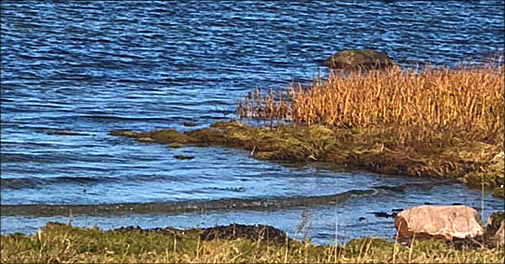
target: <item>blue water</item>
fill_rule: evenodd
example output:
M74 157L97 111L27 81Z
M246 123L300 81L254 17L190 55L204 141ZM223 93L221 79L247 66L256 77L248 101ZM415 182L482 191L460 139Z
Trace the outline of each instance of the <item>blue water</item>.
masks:
M157 128L194 129L206 127L214 121L235 118L235 103L254 88L283 89L293 81L308 83L318 71L326 71L318 64L337 50L367 48L383 50L404 67L426 62L452 66L462 61L478 61L504 49L504 1L368 1L364 2L302 1L203 1L152 2L132 1L115 2L77 1L60 2L51 1L1 1L1 201L3 205L34 204L91 204L139 202L164 202L232 198L297 197L340 193L353 189L368 189L381 185L397 185L420 180L358 172L336 171L323 165L289 166L250 159L247 152L232 149L185 147L173 150L163 145L138 143L128 139L109 136L108 131L115 129L149 130ZM294 234L305 211L309 213L311 223L310 236L316 243L327 243L363 235L390 236L394 233L391 219L374 218L369 212L414 206L426 202L446 204L461 203L480 208L484 205L483 218L492 210L503 209L503 201L454 183L425 190L412 188L407 192L352 199L341 204L306 208L290 208L273 211L235 211L166 215L139 215L99 217L77 216L73 223L79 225L97 225L106 229L124 225L189 227L231 223L270 224ZM1 216L1 233L32 232L49 220L68 221L68 216L41 217L21 216ZM175 154L194 155L195 160L183 161L172 159ZM79 133L75 135L54 134L63 130ZM194 122L196 127L184 127L186 121ZM365 217L367 222L357 222L358 217Z

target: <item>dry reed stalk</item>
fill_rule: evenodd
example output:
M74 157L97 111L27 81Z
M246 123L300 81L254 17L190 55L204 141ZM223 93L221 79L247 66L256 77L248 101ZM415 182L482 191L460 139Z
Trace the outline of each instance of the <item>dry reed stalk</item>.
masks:
M287 119L299 124L311 125L318 124L335 127L348 128L392 127L406 134L397 135L405 140L423 141L432 138L440 132L463 135L465 140L478 140L490 143L503 142L505 105L504 100L504 66L496 68L486 67L477 67L461 69L451 69L445 68L437 69L426 67L417 73L413 70L404 71L399 68L392 68L386 71L352 72L345 76L338 74L330 74L327 80L317 79L307 88L295 83L275 96L271 90L263 97L258 89L254 89L254 100L248 97L239 103L238 111L240 116L247 116L255 118Z

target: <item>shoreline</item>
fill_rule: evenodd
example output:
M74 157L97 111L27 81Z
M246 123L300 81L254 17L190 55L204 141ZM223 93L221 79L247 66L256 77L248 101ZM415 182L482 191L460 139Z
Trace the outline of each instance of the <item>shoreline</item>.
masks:
M228 122L222 121L215 122L207 128L183 132L178 132L172 129L155 130L146 132L123 130L114 130L109 133L113 136L120 136L134 139L139 142L165 144L169 147L180 147L184 145L192 145L201 147L210 146L219 146L235 148L250 151L250 156L255 159L276 162L329 162L343 168L350 169L363 169L375 173L456 180L464 183L470 188L475 188L492 190L493 196L504 198L503 186L504 170L503 149L499 146L478 142L461 142L456 139L445 145L438 148L431 147L426 149L402 148L394 148L394 130L382 127L355 129L331 128L319 125L303 126L290 125L290 126L281 125L273 129L261 127L250 127L232 119Z
M423 190L454 183L454 180L441 180L428 183L407 183L395 186L375 186L368 189L354 189L339 193L324 195L281 197L224 198L213 200L194 200L167 202L160 202L100 204L53 205L43 204L7 205L0 205L2 216L35 216L39 217L68 216L70 212L75 216L79 215L90 216L117 216L133 214L150 214L154 213L167 214L172 214L228 211L252 210L257 211L264 211L286 209L301 207L324 206L337 204L345 202L349 199L360 197L373 197L379 195L393 195L402 193L411 188L422 188ZM387 214L390 212L382 212L381 213Z

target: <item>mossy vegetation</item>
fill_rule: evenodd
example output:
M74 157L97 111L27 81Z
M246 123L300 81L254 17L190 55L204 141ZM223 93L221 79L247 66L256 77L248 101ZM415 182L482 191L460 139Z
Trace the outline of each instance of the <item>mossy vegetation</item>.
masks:
M177 146L188 144L203 146L210 145L220 145L248 150L256 159L300 162L313 161L331 162L345 167L367 169L378 173L458 179L473 187L492 189L494 195L503 197L504 167L504 118L505 114L504 91L505 73L503 65L495 67L483 67L456 69L426 67L420 72L404 71L395 66L384 71L351 72L345 75L331 73L327 80L316 79L307 87L293 85L275 94L271 90L265 97L256 89L237 105L238 116L269 120L289 120L291 125L281 125L274 127L250 127L233 120L229 122L217 122L207 128L181 133L174 130L157 130L149 132L112 131L110 135L127 136L143 142L156 142Z
M242 228L253 232L246 232L252 236L231 235L224 239L219 236L206 236L209 230L214 231L218 229L199 229L179 230L172 228L158 228L150 230L143 230L139 228L123 228L111 231L102 231L97 228L76 228L63 224L49 223L35 235L12 234L1 236L1 263L54 263L69 262L102 263L227 263L370 263L384 262L413 263L502 263L504 258L504 247L490 248L483 246L459 248L450 242L435 240L414 241L407 246L375 238L357 238L343 245L315 245L307 241L303 242L291 239L279 231L267 226L232 226L222 229L228 232ZM268 228L274 236L272 240L263 235Z
M317 161L330 162L350 169L357 168L385 174L397 174L418 177L435 177L461 180L470 187L493 190L493 195L504 198L504 118L505 114L504 93L504 70L502 65L497 68L489 67L456 70L425 68L422 72L404 71L394 67L384 71L377 71L330 75L328 80L317 79L308 87L294 85L276 94L271 91L264 97L258 89L251 92L238 106L238 116L268 120L289 120L290 124L265 127L251 127L234 120L216 122L207 128L183 132L173 130L135 131L111 131L111 135L128 137L143 142L154 142L178 147L189 144L199 146L225 146L246 150L256 159L287 162L306 162ZM286 243L238 238L203 241L195 229L178 239L168 239L164 247L157 249L158 243L146 246L155 258L145 252L130 253L122 251L109 259L95 259L103 261L220 262L348 262L454 263L471 262L502 263L504 259L503 247L488 248L483 243L479 246L435 240L414 241L407 246L373 238L358 238L340 246L321 246L290 240ZM36 237L24 237L23 245L31 245ZM12 235L7 237L2 236L2 242L21 238ZM181 251L168 252L177 242ZM13 252L14 258L21 257Z
M112 131L111 135L130 137L143 142L155 142L170 145L190 144L201 146L217 145L238 148L249 151L252 157L263 160L291 161L295 162L318 161L331 162L347 168L358 168L386 174L397 174L415 176L459 179L465 182L470 186L482 188L482 183L485 188L502 189L504 170L502 155L504 151L499 146L478 142L466 142L453 138L450 143L440 141L437 148L430 145L420 145L415 148L398 144L395 140L395 134L392 129L382 128L368 128L354 129L332 128L320 125L300 126L279 126L274 129L261 127L250 127L233 120L213 123L210 127L181 133L174 130L157 130L146 132L118 131Z

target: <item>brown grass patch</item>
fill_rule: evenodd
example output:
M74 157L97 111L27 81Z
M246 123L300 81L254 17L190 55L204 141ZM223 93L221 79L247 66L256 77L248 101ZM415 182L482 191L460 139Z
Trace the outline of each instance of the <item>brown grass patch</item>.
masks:
M431 144L450 143L455 138L466 141L478 141L490 144L503 146L504 134L504 67L497 68L487 67L479 67L459 69L450 69L446 68L436 69L428 67L416 73L412 70L404 71L396 66L385 71L352 72L347 75L335 73L329 75L328 80L315 79L308 88L295 83L283 91L275 93L270 90L265 96L257 89L240 101L237 108L239 116L267 119L282 119L293 120L296 124L311 125L317 124L340 128L357 128L386 127L394 129L396 144L407 146L416 143Z

